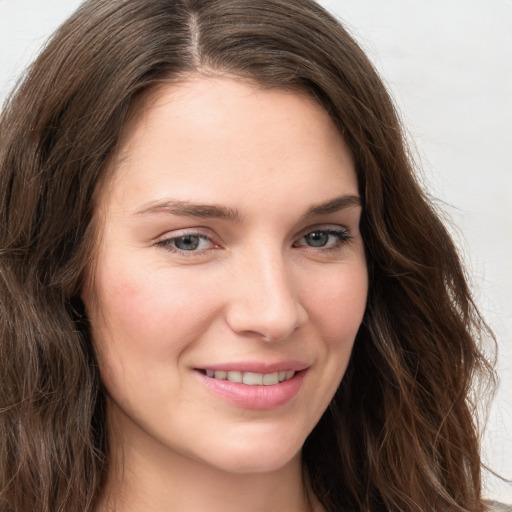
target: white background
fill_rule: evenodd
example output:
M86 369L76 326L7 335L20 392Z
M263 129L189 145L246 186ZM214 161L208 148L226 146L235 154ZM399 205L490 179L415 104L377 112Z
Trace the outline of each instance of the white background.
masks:
M340 17L366 50L392 91L423 169L425 182L430 192L453 222L453 231L468 265L477 302L496 333L499 347L498 366L501 384L492 408L484 440L485 459L494 470L512 480L512 258L512 0L322 0L323 4ZM51 32L79 5L79 0L0 0L0 104ZM512 504L512 486L489 476L486 480L487 496Z

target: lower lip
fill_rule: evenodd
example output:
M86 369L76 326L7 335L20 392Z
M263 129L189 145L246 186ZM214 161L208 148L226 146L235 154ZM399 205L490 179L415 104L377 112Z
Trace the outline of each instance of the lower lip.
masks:
M272 385L246 385L242 383L237 383L226 380L212 378L198 372L198 375L209 390L216 394L220 398L240 408L258 410L273 409L284 405L290 401L296 396L300 389L306 370L298 371L291 379Z

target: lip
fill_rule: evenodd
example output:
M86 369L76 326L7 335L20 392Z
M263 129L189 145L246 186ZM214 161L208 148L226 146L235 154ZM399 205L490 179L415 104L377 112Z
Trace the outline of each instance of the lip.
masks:
M288 361L273 364L252 362L215 365L210 365L204 368L194 370L197 376L205 387L217 397L241 409L256 410L269 410L283 406L292 400L299 392L309 365L296 361ZM240 371L260 373L273 373L279 371L292 370L296 372L291 379L272 385L248 385L214 378L206 376L201 370L213 370Z
M226 371L231 371L250 372L266 374L282 371L292 371L299 372L308 368L309 364L295 360L287 360L272 363L266 362L251 361L235 362L231 362L219 364L200 366L196 368L197 370Z

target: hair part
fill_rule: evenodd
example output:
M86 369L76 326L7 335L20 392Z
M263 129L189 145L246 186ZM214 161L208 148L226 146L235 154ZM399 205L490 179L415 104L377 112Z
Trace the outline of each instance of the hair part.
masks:
M136 114L137 97L159 84L175 82L192 73L225 73L270 88L284 88L314 98L332 117L353 154L364 208L361 224L370 276L368 304L349 367L332 404L305 443L303 455L313 490L327 510L481 511L480 456L472 387L477 378L492 379L492 368L479 349L480 338L491 334L473 303L454 244L416 181L397 114L386 90L366 56L338 21L311 0L110 0L89 0L56 32L7 103L0 119L0 364L3 370L0 397L0 509L5 512L20 511L94 510L108 471L109 456L105 417L105 397L80 292L93 259L99 229L94 197L106 179L128 117Z

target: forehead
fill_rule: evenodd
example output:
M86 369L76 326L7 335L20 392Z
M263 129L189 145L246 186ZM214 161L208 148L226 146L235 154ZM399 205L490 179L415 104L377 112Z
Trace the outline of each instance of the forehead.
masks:
M263 187L287 187L287 193L291 193L300 180L318 187L323 183L326 189L346 186L358 192L351 154L330 117L319 104L303 94L279 89L263 89L255 84L230 77L209 78L194 76L181 82L160 86L144 93L137 100L121 138L120 148L112 164L113 179L111 184L157 196L159 188L168 188L201 201L222 199L222 193L236 188L241 194L245 191L256 193Z

